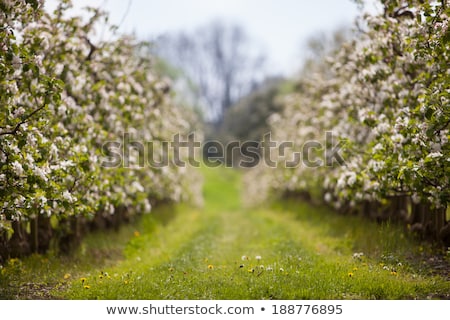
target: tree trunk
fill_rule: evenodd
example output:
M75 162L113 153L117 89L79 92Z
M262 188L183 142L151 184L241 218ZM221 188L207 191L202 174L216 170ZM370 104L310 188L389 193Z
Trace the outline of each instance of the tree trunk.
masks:
M423 216L422 207L421 203L414 203L411 199L411 213L409 221L410 225L421 224L423 223Z
M24 224L22 221L13 221L12 224L13 234L9 242L10 248L9 256L14 257L21 257L30 254L30 245L28 237L25 231Z
M37 253L38 251L39 244L38 231L38 224L39 216L38 214L33 218L31 218L30 223L30 240L31 252L33 253Z
M50 219L51 218L46 215L40 215L38 221L38 252L42 254L47 252L48 248L49 250L51 240L53 235L53 231L51 226Z
M392 196L389 202L389 205L385 212L387 219L397 222L400 221L406 221L407 217L408 209L408 198L405 196Z
M61 220L60 225L60 232L62 233L59 239L59 243L58 243L60 251L65 254L69 253L77 246L78 246L81 240L81 225L79 217L70 216Z
M444 208L435 209L432 216L432 224L433 238L438 239L441 231L444 227L446 223L446 207L442 207Z
M9 255L8 235L6 230L0 230L0 264L1 264L8 259Z

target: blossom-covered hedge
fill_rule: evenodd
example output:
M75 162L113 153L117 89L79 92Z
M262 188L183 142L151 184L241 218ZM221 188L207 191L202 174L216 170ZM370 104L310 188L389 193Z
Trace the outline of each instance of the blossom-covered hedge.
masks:
M188 110L172 103L170 85L153 70L151 57L145 44L136 42L132 37L115 35L113 26L106 42L94 32L107 24L107 15L96 9L88 9L89 19L67 14L71 7L70 1L63 1L53 13L45 12L42 0L0 0L0 11L0 148L0 256L19 255L37 251L45 251L53 239L62 245L77 238L88 223L106 223L139 213L149 212L152 204L161 201L199 200L199 179L190 170L173 166L152 168L141 164L143 159L131 151L114 169L101 166L105 156L104 144L110 142L123 145L123 137L142 143L171 140L174 134L186 135L191 131L189 120L194 118ZM162 153L161 148L153 148L152 153Z
M450 76L448 62L450 58L450 32L448 25L450 10L447 1L382 1L383 12L378 15L365 15L359 22L359 32L352 41L344 45L326 61L327 67L322 68L300 81L296 93L285 97L285 110L280 114L274 115L271 119L274 141L294 141L299 145L311 140L320 142L324 149L315 148L313 156L326 162L323 156L331 146L325 132L331 132L336 141L344 142L340 151L345 162L317 167L300 166L286 169L281 165L275 170L260 167L247 179L258 181L257 186L267 186L265 192L306 192L321 194L321 199L344 211L356 211L381 219L405 220L412 229L443 239L449 239L449 226L446 220L446 209L450 200Z

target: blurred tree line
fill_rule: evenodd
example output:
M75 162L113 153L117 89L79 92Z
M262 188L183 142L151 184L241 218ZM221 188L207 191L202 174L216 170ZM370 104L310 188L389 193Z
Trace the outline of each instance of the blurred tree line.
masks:
M159 63L164 73L172 78L176 91L181 93L182 100L195 107L204 120L205 140L215 140L221 142L224 146L235 141L242 142L254 142L257 153L261 153L259 145L264 135L270 132L270 127L267 121L272 114L282 112L283 103L280 98L299 88L294 88L295 79L287 79L280 75L268 75L266 68L266 52L253 41L241 26L220 21L213 21L191 32L187 31L163 34L155 39L154 53L160 58ZM304 66L297 75L301 77L308 73L318 72L326 73L326 64L322 63L330 52L340 46L349 35L348 28L340 28L332 33L318 33L311 36L302 49L305 60ZM242 156L242 151L227 154L228 158L223 160L229 164L237 163Z

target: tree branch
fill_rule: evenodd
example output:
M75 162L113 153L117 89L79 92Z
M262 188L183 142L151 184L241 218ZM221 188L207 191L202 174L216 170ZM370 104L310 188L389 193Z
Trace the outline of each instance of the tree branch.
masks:
M27 116L27 117L17 124L16 125L13 130L8 131L0 132L0 136L7 135L15 135L22 125L28 122L32 116L33 116L45 107L46 106L45 104L40 107L36 109Z

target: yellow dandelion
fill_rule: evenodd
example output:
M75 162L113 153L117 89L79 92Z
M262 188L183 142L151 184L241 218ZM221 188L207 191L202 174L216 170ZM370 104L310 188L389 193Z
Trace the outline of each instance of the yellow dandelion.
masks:
M253 268L249 268L248 271L250 273L254 273L255 270Z
M66 273L63 278L66 280L70 278L72 276L68 273Z
M90 286L88 285L84 285L84 289L90 289Z
M358 269L359 268L355 267L354 266L353 271L357 271Z
M353 272L349 272L348 275L348 277L353 277L354 273Z
M84 277L83 277L79 279L81 280L80 281L83 283L87 281L88 280Z
M128 280L124 280L124 284L128 284L130 282Z
M136 230L135 232L134 230L134 235L135 237L139 237L140 236L140 232Z
M391 275L396 276L397 276L397 272L395 271L391 271Z
M209 264L208 267L208 269L212 270L213 268L214 270L214 266L211 264Z
M103 274L100 274L99 277L99 279L103 279Z

